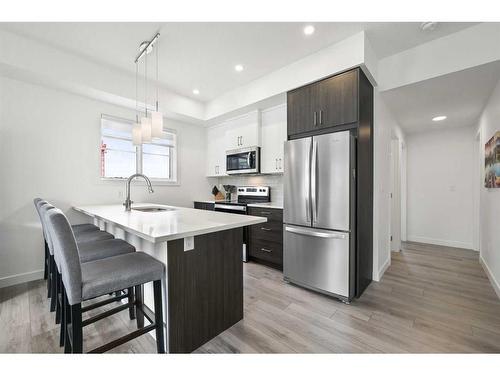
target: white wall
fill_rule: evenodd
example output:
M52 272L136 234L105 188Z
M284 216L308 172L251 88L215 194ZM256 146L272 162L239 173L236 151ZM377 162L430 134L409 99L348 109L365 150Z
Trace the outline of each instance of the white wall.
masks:
M2 176L0 187L0 287L16 282L40 277L43 261L42 237L38 218L32 202L33 198L40 196L53 202L67 213L73 222L82 222L86 217L71 211L70 206L77 204L122 203L125 182L111 181L101 181L99 177L99 166L100 114L104 113L134 119L134 113L129 110L79 96L18 81L0 77L0 172ZM191 206L194 199L205 194L209 187L205 174L205 144L204 129L200 127L166 120L166 126L177 130L179 146L179 174L180 184L176 186L155 186L155 193L150 195L140 183L132 188L132 199L137 202L143 201L187 206Z
M411 134L407 138L408 240L427 243L473 249L473 227L474 223L473 206L474 155L474 129L470 127L429 131Z
M404 140L404 135L376 87L374 93L374 235L373 279L378 282L387 268L390 264L390 234L391 212L390 191L391 193L391 164L390 159L392 134L398 134Z
M484 186L484 168L481 171L481 181L476 181L480 186L480 215L481 219L480 234L480 257L486 271L497 293L500 298L500 188L492 189L486 189ZM496 131L500 131L500 81L492 94L480 118L479 124L480 140L480 156L482 161L484 161L484 145Z

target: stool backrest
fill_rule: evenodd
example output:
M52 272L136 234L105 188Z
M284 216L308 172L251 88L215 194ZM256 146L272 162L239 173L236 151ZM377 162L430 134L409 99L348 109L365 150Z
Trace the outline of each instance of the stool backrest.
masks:
M47 211L47 220L49 232L54 246L54 250L60 260L62 278L70 305L73 305L81 302L82 282L81 265L76 241L70 224L66 217L60 209L55 208Z
M55 207L45 201L39 208L40 212L40 218L42 223L42 227L44 232L45 239L49 248L49 253L54 256L54 247L52 239L50 233L48 229L49 228L47 218L47 212L50 210L55 209Z
M42 229L45 240L47 241L47 235L44 222L44 218L42 216L41 211L41 207L46 204L48 203L48 202L40 198L35 198L33 201L42 226Z

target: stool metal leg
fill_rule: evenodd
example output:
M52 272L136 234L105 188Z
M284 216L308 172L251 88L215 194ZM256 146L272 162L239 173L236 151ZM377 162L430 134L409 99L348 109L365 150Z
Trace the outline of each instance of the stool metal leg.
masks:
M54 258L55 257L51 256L51 263L50 265L51 269L51 273L49 278L50 280L50 295L51 299L50 304L50 310L51 312L55 311L56 307L56 303L57 297L56 290L57 282L56 278L57 268L55 264Z
M65 343L66 325L66 298L64 286L61 280L61 287L62 285L61 292L61 315L60 336L60 341L59 343L60 347L63 347Z
M45 253L44 264L44 280L47 280L48 276L48 266L49 256L48 245L46 241L44 239L44 249Z
M53 256L49 254L48 264L48 268L47 287L47 298L51 298L51 280L53 271L52 266L53 268Z
M135 288L131 287L127 289L128 293L128 303L132 305L129 308L129 316L130 320L136 319L135 318L135 306L134 304L135 300L134 293L134 289Z
M70 353L72 352L71 343L69 337L69 324L71 324L71 311L70 306L68 302L66 294L64 295L65 299L64 303L65 307L65 311L64 315L65 319L64 326L65 324L64 345L64 353Z
M56 270L55 274L56 280L56 290L55 294L56 304L56 310L55 323L60 325L61 321L61 303L60 298L62 282L62 278L60 273Z
M71 317L72 339L72 353L83 353L83 334L82 317L81 304L79 303L71 306Z
M155 328L157 348L157 353L165 353L164 340L164 328L163 323L162 304L163 306L161 287L161 280L157 280L153 282L154 296L155 320Z
M139 286L135 286L135 298L136 314L137 328L143 328L144 326L144 314L142 309L143 307L143 294L142 290L143 286L141 285L137 285Z

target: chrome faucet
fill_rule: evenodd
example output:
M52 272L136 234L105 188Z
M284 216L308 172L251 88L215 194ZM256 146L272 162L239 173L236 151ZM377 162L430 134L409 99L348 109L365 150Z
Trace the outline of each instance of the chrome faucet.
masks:
M127 179L126 186L126 199L124 203L123 204L125 207L125 211L131 211L131 205L133 202L130 198L130 185L132 180L137 177L141 177L146 181L148 188L149 193L153 193L154 191L150 180L146 175L137 173L132 175Z

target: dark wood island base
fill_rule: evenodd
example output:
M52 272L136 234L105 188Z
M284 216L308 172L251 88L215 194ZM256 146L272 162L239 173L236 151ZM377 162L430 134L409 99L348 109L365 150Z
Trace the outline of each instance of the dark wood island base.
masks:
M243 271L242 254L243 228L238 228L194 236L194 250L184 251L184 239L168 241L167 261L168 289L168 343L169 353L190 353L239 321L243 318Z

